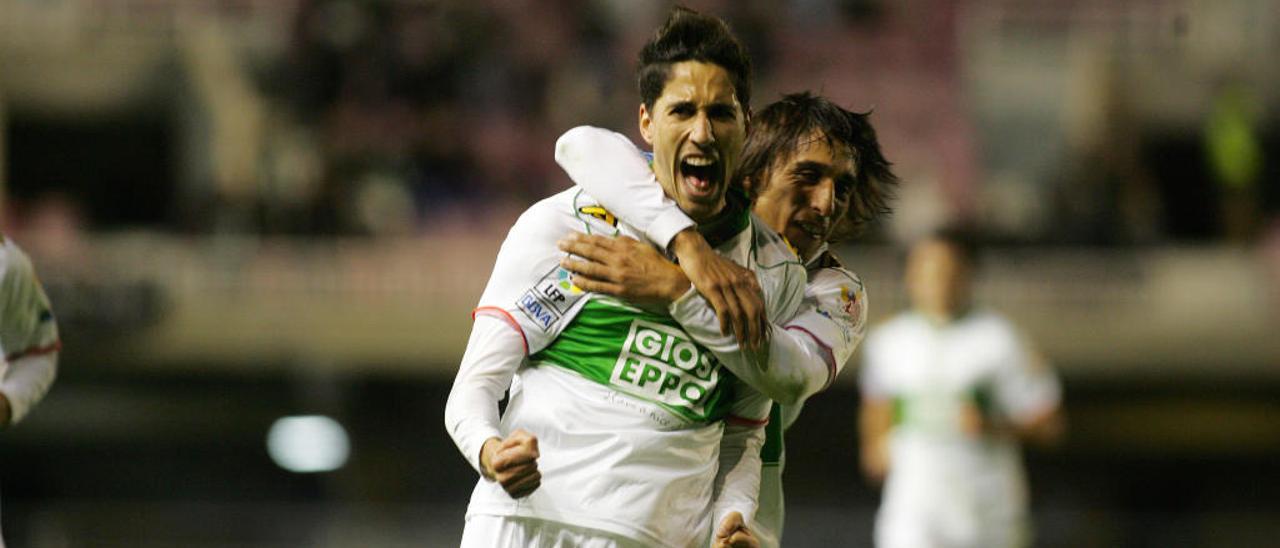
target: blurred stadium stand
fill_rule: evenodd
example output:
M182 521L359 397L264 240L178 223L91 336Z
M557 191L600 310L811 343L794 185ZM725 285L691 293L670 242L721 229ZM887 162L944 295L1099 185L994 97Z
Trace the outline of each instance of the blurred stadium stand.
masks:
M0 0L0 227L31 252L60 317L65 343L59 382L26 423L0 434L0 517L10 546L444 546L456 544L474 476L442 429L443 404L495 251L519 210L566 184L551 160L552 142L567 128L587 122L635 134L632 58L666 6L619 1ZM898 245L944 221L968 221L990 237L979 296L1017 321L1064 375L1070 436L1060 451L1028 453L1039 546L1269 546L1280 534L1280 89L1280 12L1271 1L1081 0L707 2L689 4L726 17L750 46L757 66L757 108L783 92L810 88L873 114L885 149L904 180L893 221L840 253L869 285L873 322L903 307ZM829 393L816 397L788 440L789 546L869 546L877 493L857 477L855 375L846 373ZM352 459L335 473L293 474L271 463L264 439L278 417L314 413L336 418L351 435Z

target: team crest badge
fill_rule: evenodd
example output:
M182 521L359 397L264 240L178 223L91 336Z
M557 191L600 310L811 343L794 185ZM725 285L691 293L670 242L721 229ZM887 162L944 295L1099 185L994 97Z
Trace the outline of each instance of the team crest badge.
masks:
M615 216L604 208L598 205L581 206L578 210L580 213L588 215L615 227L617 226L617 220Z
M848 285L841 285L841 295L840 295L844 312L852 318L859 318L862 304L859 301L856 292L850 290Z

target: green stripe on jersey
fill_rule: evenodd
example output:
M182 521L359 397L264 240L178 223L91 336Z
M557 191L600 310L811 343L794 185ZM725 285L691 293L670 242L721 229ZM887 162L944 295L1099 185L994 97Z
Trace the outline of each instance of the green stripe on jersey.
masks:
M550 345L529 358L533 365L554 365L574 371L586 378L634 397L654 403L692 422L708 422L724 418L728 413L732 397L732 376L712 353L696 343L668 316L651 313L610 299L594 296Z

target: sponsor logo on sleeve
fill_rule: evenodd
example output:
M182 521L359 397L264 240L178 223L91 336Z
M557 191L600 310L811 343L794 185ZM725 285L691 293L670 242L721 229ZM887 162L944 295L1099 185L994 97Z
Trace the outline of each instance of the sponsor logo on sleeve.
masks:
M539 327L544 331L548 330L565 315L576 302L587 294L581 289L572 284L569 272L557 266L541 278L534 287L526 291L517 301L517 307Z
M709 396L715 389L720 378L721 365L717 358L694 343L683 331L669 326L636 319L632 323L627 337L613 369L611 383L630 393L676 407L685 408L702 415Z

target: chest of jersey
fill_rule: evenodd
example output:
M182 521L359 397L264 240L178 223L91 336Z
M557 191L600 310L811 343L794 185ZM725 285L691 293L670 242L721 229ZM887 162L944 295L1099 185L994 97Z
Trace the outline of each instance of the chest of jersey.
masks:
M530 363L535 366L558 366L572 370L586 378L634 397L654 403L691 422L706 422L723 418L732 399L730 374L713 354L695 342L668 316L651 313L611 299L595 297L591 299L548 347L530 356Z

